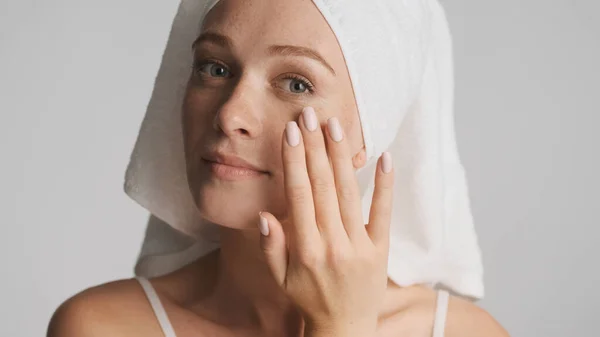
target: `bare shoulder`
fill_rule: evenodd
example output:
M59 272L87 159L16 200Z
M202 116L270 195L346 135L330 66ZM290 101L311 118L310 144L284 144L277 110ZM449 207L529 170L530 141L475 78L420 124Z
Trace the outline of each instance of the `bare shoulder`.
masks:
M397 290L395 294L399 296L394 300L404 305L395 308L393 315L389 316L380 336L391 337L405 336L414 337L431 337L437 303L437 293L431 289L421 286L413 286ZM468 300L455 296L450 296L444 334L445 337L510 337L507 332L487 311Z
M451 296L449 302L448 314L446 324L445 337L478 337L482 336L493 337L509 337L508 333L486 310L467 300L456 296Z
M136 279L128 279L107 283L84 290L62 303L54 313L48 325L47 337L70 337L123 336L142 335L152 337L161 331L143 291Z

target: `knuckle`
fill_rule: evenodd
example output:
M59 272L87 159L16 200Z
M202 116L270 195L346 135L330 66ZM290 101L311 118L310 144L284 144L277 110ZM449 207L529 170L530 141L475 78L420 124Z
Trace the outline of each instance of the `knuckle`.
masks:
M307 152L316 152L320 150L320 149L324 147L324 145L323 141L318 139L319 138L312 137L308 137L306 138L305 147Z
M338 196L341 200L348 201L353 201L355 198L356 194L354 189L350 184L346 182L342 182L338 188Z
M302 156L301 158L301 155L293 153L288 153L284 158L285 161L289 166L302 165L304 160Z
M378 183L380 188L383 190L390 190L393 188L394 184L393 175L389 175L389 176L380 178Z
M306 267L315 267L321 264L322 260L323 260L320 253L319 254L318 250L307 247L307 248L300 249L298 253L298 259L300 264Z
M332 247L327 250L327 259L328 263L334 266L342 266L348 264L354 258L350 250L342 247Z
M314 192L318 194L324 194L330 191L334 188L334 185L332 181L324 178L322 177L311 177L311 186Z
M290 186L287 193L289 198L292 202L299 202L297 203L306 202L308 199L308 194L305 187L300 185L295 185L297 186Z

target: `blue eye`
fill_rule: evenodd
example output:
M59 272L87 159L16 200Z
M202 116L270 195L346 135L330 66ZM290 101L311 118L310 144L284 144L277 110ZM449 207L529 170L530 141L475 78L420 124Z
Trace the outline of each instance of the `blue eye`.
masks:
M212 77L228 77L230 74L228 69L224 66L218 63L214 62L208 62L206 63L200 64L196 66L197 70L201 72L209 75Z
M293 80L291 81L290 82L290 91L294 92L295 93L303 93L307 90L307 86L301 81Z
M290 75L284 79L286 85L283 86L285 90L289 90L291 92L295 94L308 94L312 93L314 88L312 84L306 80L300 77L294 75Z

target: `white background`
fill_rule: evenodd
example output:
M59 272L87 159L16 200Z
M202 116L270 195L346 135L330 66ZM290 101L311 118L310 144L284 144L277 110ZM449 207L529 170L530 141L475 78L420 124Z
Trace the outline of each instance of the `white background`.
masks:
M146 212L126 198L122 190L123 173L147 104L164 45L178 1L1 0L0 5L0 263L0 337L43 336L51 313L64 299L87 287L114 279L130 277L145 225ZM600 126L600 24L596 18L600 10L600 1L578 0L454 0L445 2L455 42L457 87L456 124L460 152L468 174L473 209L485 261L486 298L481 303L515 336L589 336L598 334L600 265L600 196L600 139L598 130Z

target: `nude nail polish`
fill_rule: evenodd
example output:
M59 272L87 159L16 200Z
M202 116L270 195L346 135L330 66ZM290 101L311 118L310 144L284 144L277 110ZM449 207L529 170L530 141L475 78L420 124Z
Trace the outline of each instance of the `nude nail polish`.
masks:
M293 147L297 146L299 144L300 138L298 126L296 122L295 121L291 121L286 124L286 139L289 145Z
M318 126L318 122L314 108L310 107L305 107L303 110L303 118L305 127L310 131L314 131L316 130Z
M259 229L261 233L263 236L267 236L269 235L269 231L268 222L266 218L261 215L263 214L259 213L259 219L260 217L259 224Z
M341 126L338 119L335 117L333 117L328 120L328 125L329 133L332 139L336 142L340 142L343 138L343 134Z
M388 152L384 152L382 155L382 159L381 166L383 173L387 173L391 172L392 168L392 163L391 154Z

